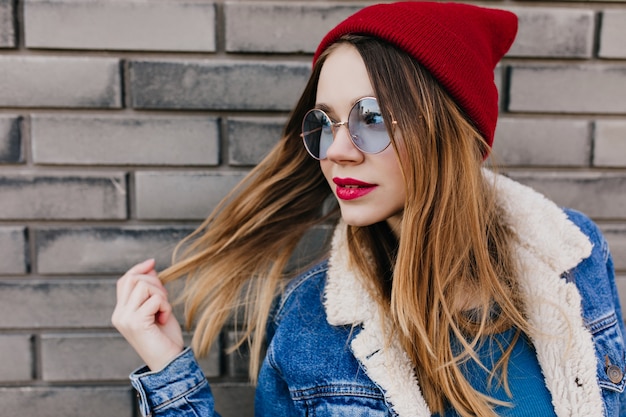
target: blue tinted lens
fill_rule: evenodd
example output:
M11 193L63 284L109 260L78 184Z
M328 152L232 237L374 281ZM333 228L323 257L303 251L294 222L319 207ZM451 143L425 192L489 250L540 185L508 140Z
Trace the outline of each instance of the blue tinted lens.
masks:
M303 121L302 131L302 135L305 146L309 153L316 159L322 159L326 158L326 153L333 140L332 123L328 116L322 111L318 109L313 109L306 114Z
M383 151L391 142L376 98L368 97L360 100L354 105L350 112L347 124L353 144L361 151L367 153L377 153ZM333 142L335 126L341 126L341 122L333 123L323 110L313 109L305 114L302 126L302 137L307 150L315 159L325 159L329 148Z
M351 136L353 142L357 148L366 153L377 153L382 151L390 144L390 140L381 111L375 98L365 98L356 103L350 113L348 123Z

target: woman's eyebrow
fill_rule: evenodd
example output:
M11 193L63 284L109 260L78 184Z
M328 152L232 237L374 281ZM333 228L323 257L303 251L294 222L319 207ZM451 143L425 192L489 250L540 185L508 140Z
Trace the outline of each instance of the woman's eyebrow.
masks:
M330 115L333 111L332 108L328 105L324 103L317 103L314 108L321 110ZM368 94L354 99L350 104L350 108L354 107L354 105L361 100L365 98L373 97L375 98L376 97L372 94Z
M315 108L323 111L326 113L332 113L332 111L331 107L323 103L320 103L315 105Z

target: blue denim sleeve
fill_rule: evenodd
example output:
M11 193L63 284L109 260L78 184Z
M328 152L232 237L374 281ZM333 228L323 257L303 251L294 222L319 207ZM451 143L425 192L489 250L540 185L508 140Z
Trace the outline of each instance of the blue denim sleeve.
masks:
M198 364L191 349L187 348L162 370L157 372L151 372L147 367L139 368L130 375L131 384L138 393L140 411L143 416L174 417L220 417L214 410L214 399L204 373Z
M622 336L626 335L626 328L620 302L619 296L615 279L615 272L612 257L608 249L608 246L605 241L604 246L607 272L612 286L612 293L613 303L617 315L619 319L619 324ZM626 417L626 390L623 390L619 395L619 417Z
M624 323L624 319L620 303L620 301L616 283L614 277L615 275L613 261L607 245L606 256L607 273L611 278L613 297L613 302L615 307L616 313L620 319L619 321L621 332L624 338L626 334L626 327ZM626 417L626 389L620 393L619 400L619 417Z
M592 254L572 271L571 277L576 284L582 297L582 311L587 325L592 333L596 347L598 379L605 404L605 417L626 417L626 355L625 340L626 330L616 283L614 267L608 244L598 226L582 213L566 208L567 215L589 239L593 246ZM618 367L621 372L621 380L616 380L611 378L608 374L608 362ZM617 373L613 373L613 378L617 377Z
M290 394L288 386L284 380L274 367L270 366L267 360L265 360L260 372L255 398L255 417L292 416L297 415Z

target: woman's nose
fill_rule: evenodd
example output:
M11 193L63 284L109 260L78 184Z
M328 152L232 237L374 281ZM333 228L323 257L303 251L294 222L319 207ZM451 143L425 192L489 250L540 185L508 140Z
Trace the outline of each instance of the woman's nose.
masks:
M348 127L348 126L345 122L336 125L333 133L334 139L327 151L327 158L332 161L338 163L355 162L357 163L363 160L363 153L356 147L352 141Z

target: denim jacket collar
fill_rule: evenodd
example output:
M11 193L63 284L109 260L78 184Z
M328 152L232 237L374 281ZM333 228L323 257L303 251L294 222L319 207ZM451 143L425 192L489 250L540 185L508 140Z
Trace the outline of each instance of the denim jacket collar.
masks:
M557 416L598 416L603 414L603 403L599 386L596 379L595 349L589 331L585 328L581 314L580 296L575 285L561 278L562 274L573 268L590 255L592 246L589 240L559 207L535 191L514 181L485 170L484 174L497 190L498 201L506 221L518 237L513 247L519 263L520 274L519 281L526 315L533 330L529 336L534 344L547 386L551 393ZM422 395L410 360L394 337L388 345L383 328L389 328L365 286L365 282L349 264L345 224L340 223L334 233L324 302L329 324L335 325L361 325L362 329L351 342L351 349L371 379L383 389L386 399L399 417L427 417L432 416Z

